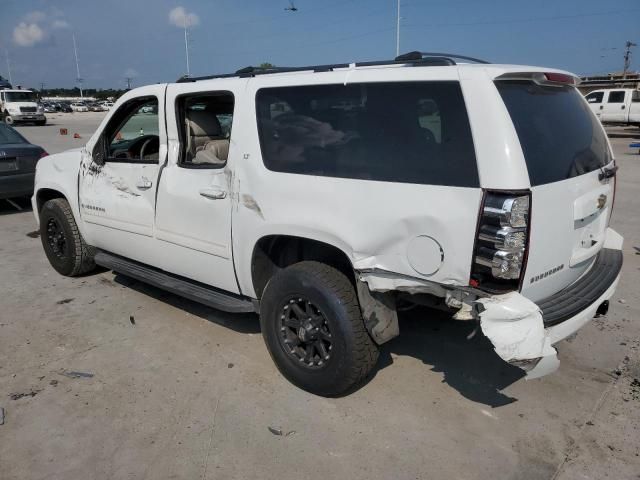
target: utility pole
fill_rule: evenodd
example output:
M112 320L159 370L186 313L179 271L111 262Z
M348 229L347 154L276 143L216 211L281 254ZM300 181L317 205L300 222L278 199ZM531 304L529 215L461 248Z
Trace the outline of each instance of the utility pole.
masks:
M396 34L396 57L400 55L400 34L401 8L400 0L397 0L397 13Z
M130 90L131 88L131 83L132 77L125 77L125 78L127 85L127 90Z
M631 48L637 46L637 44L630 41L627 41L625 44L626 50L625 48L624 61L623 78L626 78L626 75L629 69L631 61Z
M184 37L185 43L186 65L186 76L190 78L190 72L189 53L188 34L187 19L185 14L184 23Z
M9 82L10 83L13 85L10 62L8 50L5 47L5 51L6 63L8 72Z
M79 63L78 58L77 47L76 43L75 34L72 34L73 43L77 74L77 82L79 87L80 93L81 98L83 98L82 82L82 78L80 76Z

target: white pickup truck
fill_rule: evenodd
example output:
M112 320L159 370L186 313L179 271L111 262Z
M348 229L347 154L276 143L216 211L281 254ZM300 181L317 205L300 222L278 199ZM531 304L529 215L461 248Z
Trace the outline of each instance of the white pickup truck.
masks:
M635 89L612 89L608 90L596 90L589 93L585 97L591 109L602 123L633 125L640 126L640 91Z
M29 90L17 89L18 90L8 89L0 90L0 113L3 118L5 123L11 125L19 123L34 123L38 125L46 125L46 118L43 106L39 104L35 93Z
M337 395L349 390L369 373L378 359L378 346L399 334L398 310L424 304L449 311L454 318L480 327L500 357L534 377L552 372L559 364L553 345L578 330L597 314L605 314L619 279L622 262L622 237L608 227L615 196L616 166L606 134L577 88L575 75L547 68L489 64L464 57L413 52L395 60L281 69L246 68L233 74L196 78L132 89L119 99L85 147L46 157L38 163L32 202L45 253L53 267L63 275L80 275L99 265L227 312L259 312L263 337L276 366L294 384L320 395Z

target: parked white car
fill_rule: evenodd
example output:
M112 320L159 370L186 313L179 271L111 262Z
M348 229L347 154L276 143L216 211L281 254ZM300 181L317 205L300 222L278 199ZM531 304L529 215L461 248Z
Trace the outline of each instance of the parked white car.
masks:
M100 104L103 108L106 111L110 110L114 105L114 103L112 102L101 102Z
M74 112L88 112L89 110L88 106L85 104L81 102L75 102L70 104L71 107Z
M477 323L502 359L527 371L530 378L553 372L559 363L554 345L588 323L597 314L605 314L620 276L623 238L609 227L615 189L616 164L605 132L575 87L576 77L568 72L538 67L455 62L450 56L412 52L394 61L283 69L245 69L233 75L185 79L176 83L136 88L121 97L84 148L46 157L38 165L32 202L46 255L55 270L69 276L87 273L97 264L221 310L232 312L258 312L267 349L283 375L299 387L321 395L340 395L362 380L377 362L379 345L399 335L397 307L425 304L449 311L454 319Z
M595 90L586 95L586 99L591 109L596 115L602 123L621 124L640 126L640 91L635 89L611 89L609 90Z

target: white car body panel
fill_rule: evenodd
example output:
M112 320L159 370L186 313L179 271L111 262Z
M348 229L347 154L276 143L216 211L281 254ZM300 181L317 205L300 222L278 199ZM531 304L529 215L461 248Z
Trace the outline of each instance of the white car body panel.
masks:
M101 166L95 165L90 154L100 134L116 110L107 115L83 152L79 183L80 209L85 239L92 245L138 261L153 264L161 257L155 248L154 235L155 202L158 176L160 169L160 164L143 164L119 162L108 162ZM165 85L152 85L126 94L117 102L120 105L137 96L155 96L158 100L159 118L164 118L164 97ZM160 149L158 157L164 159L167 153L166 147L167 143L164 122L159 122ZM142 182L150 182L150 188L141 188Z
M34 212L39 188L58 189L69 201L86 242L102 249L224 290L257 299L253 282L252 261L256 243L266 236L285 235L315 240L337 247L349 258L358 278L373 292L403 291L410 293L427 293L450 300L451 292L464 292L457 304L466 303L465 319L475 318L470 309L474 302L484 305L480 326L505 361L537 361L531 376L548 373L558 366L553 344L575 331L592 318L599 304L613 295L615 283L592 306L559 325L545 329L537 302L569 286L588 271L601 248L621 248L621 238L608 228L615 181L601 182L596 171L558 182L532 187L517 132L493 80L506 72L564 71L536 67L500 65L462 65L427 68L380 67L339 69L321 73L308 72L262 75L247 79L220 79L136 88L118 100L84 149L48 157L38 163ZM275 172L264 167L256 119L256 92L263 87L427 80L451 80L460 82L474 142L480 186L471 188L361 180ZM485 296L469 288L477 224L484 190L531 191L531 217L528 259L521 292ZM223 168L193 169L178 165L180 142L175 107L177 97L191 92L231 91L236 97L228 161ZM90 155L108 121L127 100L155 94L161 121L159 164L110 163L97 167ZM208 190L225 193L218 200L202 195ZM563 264L553 275L538 276ZM150 182L149 188L139 189L139 181Z

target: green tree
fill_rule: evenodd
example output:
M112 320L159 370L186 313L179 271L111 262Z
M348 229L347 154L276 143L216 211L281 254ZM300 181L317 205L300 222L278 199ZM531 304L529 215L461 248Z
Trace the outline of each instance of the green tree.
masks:
M259 65L259 68L266 69L275 68L275 65L272 64L268 62L264 62Z

